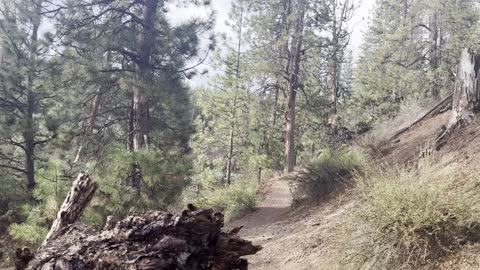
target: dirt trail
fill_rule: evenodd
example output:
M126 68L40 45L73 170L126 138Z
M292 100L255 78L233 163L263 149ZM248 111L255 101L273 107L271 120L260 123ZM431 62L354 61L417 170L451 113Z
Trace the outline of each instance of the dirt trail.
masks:
M280 270L344 269L342 267L332 265L329 261L332 248L338 235L337 229L344 215L351 209L354 204L347 196L339 196L318 204L295 208L291 208L292 198L288 182L283 176L271 180L264 199L260 204L258 210L240 219L228 224L228 228L244 225L240 236L263 246L263 250L255 255L247 257L250 264L249 269L256 270Z
M232 228L238 226L243 225L244 227L241 232L241 236L251 238L264 232L266 228L285 217L285 215L289 210L292 203L292 197L288 182L284 177L278 177L271 180L267 188L267 193L255 212L249 214L240 219L229 224L228 227Z

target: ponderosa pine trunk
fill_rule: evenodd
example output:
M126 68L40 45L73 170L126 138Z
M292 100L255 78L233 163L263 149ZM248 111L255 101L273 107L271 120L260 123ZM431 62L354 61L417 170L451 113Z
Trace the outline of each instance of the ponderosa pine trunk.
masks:
M35 130L34 111L37 104L34 88L34 84L35 68L37 64L38 36L41 20L37 17L32 18L32 31L30 39L30 70L28 76L26 99L27 98L25 117L25 128L23 132L25 159L25 169L27 180L27 187L31 190L35 187L36 183L35 176L35 148L37 144L35 136ZM38 0L34 2L36 5L36 15L40 17L42 1Z
M137 51L138 55L135 71L135 78L133 86L131 108L130 113L130 117L128 125L129 131L128 146L128 150L132 152L137 152L144 148L148 149L149 141L150 124L149 105L148 97L146 88L150 87L153 76L153 71L150 65L150 60L155 42L155 23L157 16L157 11L159 0L146 0L142 3L144 8L143 13L142 28L139 33L138 40L139 47ZM140 163L135 162L131 164L131 168L127 184L139 191L143 180Z
M155 40L155 33L154 24L156 19L159 0L145 0L144 5L143 21L142 24L143 28L139 35L138 41L139 47L138 53L139 59L136 65L135 80L136 81L133 87L133 99L131 111L130 135L132 144L129 148L135 152L136 152L145 147L148 147L149 139L149 111L148 98L145 89L149 83L153 72L150 66L150 60Z
M480 55L474 53L469 49L463 49L458 66L452 105L452 115L448 124L444 132L439 137L437 140L437 149L446 144L449 136L454 129L459 126L464 126L471 123L475 114L477 113L480 108L480 89L479 85L480 81Z
M243 2L239 4L241 4L240 17L238 32L238 39L236 55L236 59L235 74L236 84L234 90L234 97L232 111L231 127L229 137L229 145L228 150L226 178L227 185L231 185L231 177L232 171L234 166L233 161L235 149L234 141L235 135L235 130L237 126L237 116L238 118L237 110L238 94L240 90L241 62L241 55L243 32L244 13Z
M437 70L439 66L439 35L438 18L439 14L435 11L429 18L429 26L430 30L429 35L430 43L429 60L429 64L431 72L433 72L434 76L431 88L431 94L434 99L437 100L440 98L438 71Z
M290 53L292 55L289 61L288 76L288 91L286 103L287 107L286 120L285 153L284 151L285 162L284 173L292 172L294 170L296 163L295 145L296 113L296 97L299 86L300 68L301 55L303 40L304 18L306 5L305 0L300 0L298 4L298 11L292 40Z
M336 10L336 1L332 1L332 15L333 19L332 24L332 45L329 62L329 66L330 86L332 91L330 113L329 125L334 129L337 125L337 107L339 91L339 64L338 60L339 46L339 38L338 27L341 32L341 23L339 27L338 24ZM339 21L341 22L341 17Z
M27 188L32 189L36 186L35 173L35 130L33 116L35 104L35 95L33 91L29 90L27 94L27 102L26 123L25 130L23 134L24 141L25 163L25 169L27 180Z

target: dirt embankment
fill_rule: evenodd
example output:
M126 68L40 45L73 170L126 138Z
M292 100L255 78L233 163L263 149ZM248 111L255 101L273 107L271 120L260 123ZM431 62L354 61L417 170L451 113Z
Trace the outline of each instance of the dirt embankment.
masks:
M348 269L335 259L334 255L339 247L336 242L342 237L340 228L347 215L355 210L355 201L347 191L317 204L298 208L291 208L292 197L290 193L288 182L285 178L280 177L272 180L266 193L265 197L258 210L229 225L230 226L246 225L241 235L245 238L263 246L265 248L255 255L248 257L251 270L275 270ZM469 170L476 171L480 160L480 119L476 119L470 126L458 129L453 133L447 145L438 151L432 151L432 147L436 138L442 131L442 126L447 124L450 114L446 113L428 119L401 136L394 142L387 146L383 160L388 165L414 163L423 155L432 154L439 158L439 162L446 165L457 166L463 170ZM459 253L446 260L440 269L480 269L480 247L476 245L467 247Z
M245 238L263 246L262 250L255 255L246 257L251 265L249 269L258 270L290 270L333 269L332 264L329 260L329 253L334 251L332 247L338 234L339 223L343 220L342 216L354 206L353 202L343 195L317 205L291 208L292 197L287 179L279 177L272 180L266 194L257 211L231 223L228 227L233 227L241 225L245 226L240 235Z

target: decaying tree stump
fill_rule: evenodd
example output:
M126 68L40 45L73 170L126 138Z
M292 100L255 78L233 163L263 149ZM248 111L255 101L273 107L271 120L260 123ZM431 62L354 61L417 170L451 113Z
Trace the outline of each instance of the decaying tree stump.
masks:
M45 242L33 256L28 250L23 249L17 252L16 269L41 270L116 269L120 270L135 269L153 270L172 269L199 270L203 269L220 270L241 270L248 269L248 262L242 256L254 254L262 248L254 245L249 241L243 240L236 235L240 228L235 229L229 232L222 232L223 223L223 214L210 209L204 210L197 210L195 206L191 205L179 215L174 215L159 211L151 211L141 215L130 216L114 225L109 218L103 229L99 231L84 225L75 223L95 192L96 186L87 175L81 174L74 183Z
M480 69L480 55L475 54L469 49L464 49L462 52L459 64L457 70L457 75L455 83L455 87L453 96L452 111L452 115L448 124L444 132L437 138L436 145L437 150L447 143L449 137L452 131L459 126L468 125L473 119L474 114L477 112L480 106L480 89L479 85L480 75L479 77Z
M65 227L76 222L82 214L84 210L89 203L92 199L95 193L97 188L97 184L91 181L89 176L81 172L73 183L72 187L64 201L57 215L56 219L53 223L42 245L46 245L50 240L55 238Z

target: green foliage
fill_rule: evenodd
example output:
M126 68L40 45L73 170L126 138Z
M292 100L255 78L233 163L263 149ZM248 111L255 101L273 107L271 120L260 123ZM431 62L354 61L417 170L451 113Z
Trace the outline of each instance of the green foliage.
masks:
M191 168L190 161L173 151L164 152L157 150L143 150L136 153L132 153L114 148L105 158L103 162L96 167L93 177L99 184L99 188L93 202L87 210L83 220L98 226L103 225L107 216L111 215L118 219L134 212L141 212L149 209L164 210L178 198L187 182ZM132 187L129 183L129 175L132 171L132 164L137 164L140 169L142 177L142 182L139 189Z
M28 199L28 193L25 189L25 185L22 180L3 172L0 172L0 186L2 187L0 190L0 228L2 227L2 223L8 219L9 212L13 211L17 208L22 205L25 200Z
M9 228L9 232L13 239L18 240L23 242L27 242L34 247L38 247L42 243L46 236L48 232L48 228L26 223L24 224L19 224L13 223Z
M215 188L209 191L196 196L195 187L190 187L194 190L188 190L184 196L184 203L193 202L193 204L199 207L208 208L223 209L225 214L226 221L230 220L255 209L257 202L258 194L257 196L258 186L255 182L246 180L239 180L228 186Z
M355 176L356 186L355 191L360 203L352 216L350 232L345 234L353 237L347 237L350 247L347 261L352 264L353 268L372 269L417 269L422 265L435 266L443 256L450 254L466 243L479 240L474 236L479 233L480 211L478 189L475 185L476 179L471 176L457 173L451 168L439 168L428 162L418 168L394 169L385 169L377 167L372 167L365 173Z
M438 99L442 96L452 92L455 76L456 63L462 49L466 47L477 49L480 34L478 5L474 1L436 0L418 0L414 1L400 0L383 0L377 2L369 29L364 38L362 49L355 71L352 99L348 106L349 110L353 110L353 119L357 121L370 121L372 116L376 119L395 116L400 108L399 104L406 99Z
M340 184L344 185L348 184L346 181L347 177L360 170L364 164L364 157L358 150L354 149L343 148L338 150L324 149L317 159L307 164L304 169L292 177L293 183L295 186L293 193L294 201L298 202L305 199L319 199L331 192Z
M63 201L71 186L71 178L63 176L64 168L62 168L59 161L53 162L47 164L37 172L36 176L37 180L37 185L33 192L33 194L36 204L26 203L17 211L21 218L17 218L24 221L20 223L14 223L9 226L9 232L13 239L36 248L43 240L51 223L56 217L56 215Z

